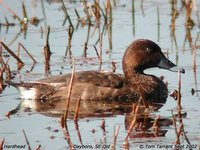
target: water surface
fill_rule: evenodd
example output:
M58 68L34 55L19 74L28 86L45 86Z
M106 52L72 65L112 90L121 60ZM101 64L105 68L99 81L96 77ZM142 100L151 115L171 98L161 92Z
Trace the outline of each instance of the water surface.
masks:
M200 126L200 113L199 109L200 103L199 91L200 61L200 40L198 36L200 30L198 20L196 13L193 8L192 17L196 25L191 29L185 28L185 8L181 8L181 3L178 2L179 15L176 20L175 35L176 43L170 29L171 19L171 4L167 1L161 1L155 0L140 2L142 1L135 1L135 14L132 13L132 1L128 0L126 1L118 0L116 6L113 6L112 17L112 49L109 43L108 32L103 33L102 39L103 61L102 69L106 71L112 71L112 62L116 62L116 73L122 73L121 59L126 48L133 40L140 38L145 38L150 39L158 43L169 59L185 69L186 73L182 77L182 111L187 112L187 116L183 120L185 131L190 142L194 145L199 144ZM28 24L28 28L26 33L20 31L20 25L18 21L13 19L11 14L0 4L0 18L1 23L5 22L4 17L17 25L7 28L1 25L0 35L0 39L16 52L18 43L22 43L38 62L34 67L31 60L24 51L21 51L21 58L26 65L18 72L16 62L11 56L9 62L11 70L15 75L14 81L22 81L26 82L43 78L49 75L57 75L71 72L71 59L65 55L68 43L68 35L67 31L70 24L67 21L63 26L64 16L60 2L43 2L45 14L43 13L41 1L32 1L24 0L29 18L35 16L40 19L40 23L36 26ZM53 117L33 110L26 112L23 107L16 115L11 115L10 119L6 118L6 113L15 108L21 102L20 95L16 89L12 87L7 87L0 95L0 140L5 139L4 145L22 145L26 144L22 130L24 129L33 150L40 144L42 149L67 149L70 145L66 142L60 123L60 117ZM126 121L126 114L121 114L108 117L89 117L83 118L78 121L78 131L73 120L68 120L68 129L72 143L80 146L82 142L86 146L91 146L95 147L96 144L112 145L114 128L116 125L120 125L119 133L116 144L116 149L121 149L127 134ZM76 66L76 71L85 70L98 70L99 66L99 62L93 47L96 43L99 37L98 29L91 25L89 34L87 58L83 57L84 44L87 40L88 26L80 24L75 30L72 37L71 48L73 56L77 59ZM134 136L129 138L130 149L141 149L141 145L148 150L148 146L153 146L152 148L156 149L158 145L175 145L176 136L174 126L170 125L162 128L168 132L162 137L139 138ZM163 76L168 83L168 87L170 92L174 91L178 86L178 74L164 70L154 68L146 71L146 73L153 74L157 76ZM46 73L44 64L43 49L46 39L46 34L45 32L48 24L51 28L49 43L53 53L50 63L50 71ZM177 103L170 97L168 97L166 104L158 111L151 113L153 119L159 115L163 118L172 119L171 110L173 109L175 114ZM82 4L79 1L75 2L66 1L65 4L75 27L78 21L74 11L76 7L81 17L85 17ZM22 12L21 1L6 0L7 5L21 17L23 16ZM193 48L195 44L196 39L196 73L193 68L194 58L194 53ZM181 142L185 147L188 145L185 139L181 136ZM104 18L101 18L100 29L102 31L104 22ZM160 24L158 26L157 11L159 7ZM105 119L105 132L100 126ZM186 35L191 33L191 43L186 36ZM192 88L196 91L193 96L191 93ZM200 6L199 0L196 5L198 9ZM8 53L3 49L3 55ZM99 43L95 46L99 49ZM44 32L41 34L41 27Z

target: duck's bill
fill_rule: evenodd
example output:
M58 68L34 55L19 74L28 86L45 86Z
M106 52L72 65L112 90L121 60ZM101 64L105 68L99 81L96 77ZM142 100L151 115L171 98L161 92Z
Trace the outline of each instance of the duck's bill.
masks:
M157 66L160 68L169 70L173 72L177 72L180 71L181 73L185 73L185 70L183 68L179 67L173 63L168 59L164 56L163 57Z
M184 74L185 72L185 70L183 68L176 66L168 69L173 72L178 72L179 71Z

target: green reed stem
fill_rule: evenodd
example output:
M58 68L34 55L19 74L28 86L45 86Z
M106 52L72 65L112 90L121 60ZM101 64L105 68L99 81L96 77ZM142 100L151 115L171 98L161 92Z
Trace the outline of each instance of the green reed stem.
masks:
M135 34L135 7L134 0L132 0L132 16L133 30L133 37Z
M75 10L76 15L79 21L80 17L80 16L77 10L75 8Z
M27 21L25 19L27 19L28 20L26 8L24 2L22 2L23 17L25 17L23 19L25 20L23 21ZM27 22L25 22L25 23L26 23Z
M97 0L95 0L95 1L101 12L104 18L105 22L106 24L107 22L107 18L103 10L100 6Z
M74 29L72 22L69 15L67 11L67 8L66 8L63 0L60 0L62 4L64 13L65 13L65 17L68 19L70 26Z
M157 27L158 33L157 31L158 35L158 42L160 39L160 17L159 6L157 6Z

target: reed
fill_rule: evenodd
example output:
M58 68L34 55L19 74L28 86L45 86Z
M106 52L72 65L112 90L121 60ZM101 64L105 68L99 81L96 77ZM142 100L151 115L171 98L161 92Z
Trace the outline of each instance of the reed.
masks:
M113 0L113 4L115 8L116 6L116 0Z
M108 34L109 48L109 50L112 50L113 47L112 42L112 7L110 1L111 0L108 0L106 3L106 9L108 21L106 25L107 30Z
M157 40L159 43L160 39L160 13L159 6L157 6L157 36L158 38Z
M0 43L7 51L8 52L17 60L18 64L18 69L21 69L24 65L23 61L10 49L7 45L0 41Z
M190 1L185 2L186 13L185 24L187 28L192 28L195 24L191 16L192 12L193 1L192 0L188 0Z
M136 124L138 112L140 105L139 103L136 107L133 119L130 126L127 134L125 138L124 142L128 141L128 138L133 129Z
M6 16L5 19L5 23L0 23L0 29L2 25L3 26L6 26L8 28L10 26L15 26L17 24L13 23L10 23L7 18Z
M6 74L6 78L8 81L11 80L12 76L11 77L11 72L9 64L7 64L5 68L7 68L5 70Z
M94 2L93 6L89 5L92 16L94 17L97 25L99 26L100 22L100 16L101 18L100 10L97 3L99 1L94 1Z
M75 124L75 128L77 132L78 138L80 143L83 144L81 134L79 129L79 125L77 121L75 121L74 124Z
M190 147L192 148L191 142L190 142L184 129L183 119L182 121L182 119L185 114L180 114L178 111L178 115L173 115L173 110L171 110L171 112L173 116L172 115L173 119L173 123L175 128L176 138L176 144L179 145L180 145L180 137L183 136L184 136L184 138L189 146ZM179 118L179 125L178 129L177 129L176 125L177 127L176 122L176 116L180 117Z
M178 93L177 102L177 106L178 112L180 112L182 108L181 103L181 74L179 69L178 71Z
M43 15L45 26L47 26L47 21L45 9L44 2L44 0L41 0L42 13Z
M4 62L3 58L1 62L3 67L2 68L1 70L2 74L2 78L3 76L4 71L6 74L6 80L10 80L11 78L11 73L10 68L8 63L9 59L8 58L6 62ZM5 87L4 83L2 82L3 87ZM3 77L2 80L3 82Z
M21 31L24 31L24 35L26 36L28 25L28 19L26 9L24 2L22 2L22 6L23 18L22 17L20 24L21 22Z
M46 39L46 43L43 49L44 53L45 65L45 73L49 73L48 72L50 69L50 57L52 53L50 50L49 40L50 30L50 26L48 26Z
M175 22L178 15L177 5L177 1L176 0L172 0L171 3L171 12L172 10L171 17L172 15L171 22L171 26L170 24L171 30L175 30Z
M36 148L36 150L41 150L41 145L39 144Z
M176 121L176 117L173 113L173 110L171 110L171 113L173 121L174 128L176 136L176 144L180 144L180 140L179 135L177 130Z
M78 19L79 20L80 20L80 16L77 10L78 9L75 9L75 13Z
M106 0L105 11L105 13L107 18L111 16L110 14L111 14L112 9L110 0Z
M191 33L191 29L189 28L185 28L186 32L185 30L185 37L183 45L184 50L185 48L185 47L187 40L190 46L191 48L193 44L192 41L193 39Z
M86 59L87 55L88 45L90 32L90 25L88 25L87 35L86 40L86 42L84 44L83 57L85 57Z
M2 46L0 44L0 62L1 64L5 61L3 61L2 52Z
M113 62L111 62L112 66L112 72L116 72L116 62L111 61Z
M85 42L84 45L84 50L83 55L86 59L87 55L87 51L88 47L87 46L87 42Z
M132 0L132 17L133 31L133 36L135 36L135 2L136 1Z
M5 140L4 138L0 143L0 150L3 150L3 147Z
M104 12L102 8L100 6L98 1L96 0L95 1L102 14L104 18L105 24L107 23L107 17Z
M106 143L106 131L105 126L106 128L105 123L105 119L103 117L102 120L100 127L102 131L103 137L103 141L101 142Z
M72 23L71 19L68 13L67 8L66 8L63 0L60 0L62 4L64 13L65 14L65 18L68 19L70 25L74 30L74 27Z
M196 1L197 0L192 0L193 4L194 10L196 13L198 24L200 24L200 20L199 11Z
M101 126L100 124L101 129L105 132L105 119L102 119Z
M43 37L43 32L44 34L43 29L41 25L40 29L41 35L41 40Z
M0 94L4 89L4 81L3 76L4 68L0 68Z
M48 26L47 31L46 40L46 44L44 48L45 54L46 59L47 57L47 60L49 60L52 53L50 50L49 40L50 30L50 26Z
M155 136L158 136L161 130L159 126L159 122L160 116L159 114L156 118L155 116L154 122L152 126L152 128L154 131Z
M69 107L70 103L72 90L74 78L75 78L75 58L72 59L73 63L72 61L73 65L72 72L69 86L68 91L67 97L66 108L64 115L63 114L64 127L66 127L66 122L68 114Z
M146 107L144 108L149 108L147 101L146 103L146 99L144 93L144 92L141 86L139 86L139 90L138 88L140 95L139 102L143 102L141 103Z
M176 29L172 28L171 29L170 35L172 39L171 42L173 43L174 42L176 50L178 50L178 46L176 38L175 30Z
M26 8L24 2L22 2L22 7L23 15L23 19L24 23L27 23L28 19Z
M81 97L78 98L80 99L78 99L75 111L74 116L74 121L77 122L78 120L78 113L80 109L80 107Z
M100 39L99 47L100 51L100 56L99 54L100 58L100 61L99 70L101 70L102 64L102 35L103 34L99 33Z
M0 0L0 2L3 6L3 7L9 11L13 16L13 18L16 18L21 24L21 19L19 17L7 4L2 0Z
M197 41L199 37L200 34L199 31L195 40L195 43L193 47L193 68L194 76L195 90L193 87L191 90L191 94L194 95L196 91L197 93L198 89L198 85L197 87L198 84L197 77L197 66L196 65L197 57L196 53L197 55L197 50L198 44L197 46Z
M22 48L28 55L33 61L34 63L38 63L37 62L29 52L24 46L23 44L19 42L18 45L18 57L20 57L20 47L22 47Z
M92 25L89 12L88 9L86 2L86 0L81 1L83 2L84 9L84 13L85 12L88 23L89 26Z
M26 134L24 128L22 131L27 145L28 146L28 150L31 150L30 142L29 141Z
M196 72L196 67L197 69L196 65L197 67L196 62L196 50L197 52L196 47L196 43L193 47L193 71Z
M7 111L5 116L9 119L10 119L10 115L12 115L11 111L8 111L8 113Z
M178 115L177 115L179 119L179 127L177 133L177 135L179 139L181 135L184 136L185 139L189 146L190 147L192 147L190 142L185 132L184 128L183 119L181 119L187 115L187 113L183 113L182 115L181 110L182 108L180 103L182 102L179 100L181 97L181 96L180 92L179 92L178 93ZM178 85L180 86L177 88L180 90L177 90L180 91L181 88L181 78L179 74L178 77ZM180 140L176 139L178 140L176 140L177 144L180 144ZM180 71L177 73L180 74Z
M112 19L110 19L110 24L108 24L108 36L109 46L109 50L112 50L113 49L112 38Z
M135 11L135 0L132 0L132 13L136 12Z
M126 141L124 141L122 148L123 146L123 150L129 150L129 147L130 145L127 139Z
M196 71L196 56L197 58L196 54L197 52L196 48L197 46L197 42L199 38L200 33L198 31L198 33L195 40L193 48L193 69L195 73Z
M152 128L154 128L159 125L157 124L160 122L158 122L160 118L160 115L157 115L159 116L155 117L154 122L152 126Z
M178 136L180 139L182 132L183 124L181 123L178 128L177 131ZM180 143L175 143L178 144Z
M65 55L66 57L69 53L69 57L71 60L72 55L71 46L71 42L74 30L71 26L69 26L68 31L68 43L66 53Z
M114 132L113 139L113 143L111 149L114 150L115 150L117 138L119 132L120 126L121 125L118 125L114 126Z
M187 133L186 133L184 128L184 124L183 123L180 125L181 131L181 132L183 135L186 141L190 148L192 148L191 141L190 143L188 136L187 138Z
M66 127L62 127L62 130L64 134L66 140L67 140L70 150L73 150L73 144L70 138L70 137L67 125L64 126ZM64 116L61 116L61 122L63 117ZM62 121L61 124L62 126Z
M87 31L86 43L88 43L89 42L90 32L91 27L89 25Z
M100 63L101 61L101 59L97 49L95 45L93 45L95 51L98 59L99 61Z

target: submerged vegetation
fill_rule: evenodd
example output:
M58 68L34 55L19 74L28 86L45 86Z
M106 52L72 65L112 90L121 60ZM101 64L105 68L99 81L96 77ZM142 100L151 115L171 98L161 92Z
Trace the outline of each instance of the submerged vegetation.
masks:
M113 34L114 18L119 17L113 14L113 10L125 7L124 4L119 4L120 2L113 0L107 0L101 1L97 0L89 1L84 0L80 1L68 1L60 0L57 2L52 0L48 0L49 4L56 2L56 11L63 15L62 26L67 37L65 41L66 48L63 56L64 62L68 60L68 71L72 68L72 72L69 89L66 110L63 114L59 115L60 121L60 130L64 133L64 138L67 142L69 148L73 149L76 144L84 145L81 136L79 126L79 121L81 118L81 108L82 102L80 97L75 108L76 109L69 113L70 102L70 98L75 72L77 65L76 61L83 60L83 63L77 63L81 66L88 63L92 60L91 53L95 55L92 65L96 65L100 71L104 66L106 54L110 57L113 50L113 43L114 45ZM13 17L7 18L6 16L4 20L0 20L0 28L1 32L5 29L5 35L1 36L0 43L0 94L7 90L7 86L6 82L12 79L17 79L25 73L31 73L36 65L44 62L45 67L43 72L45 76L51 75L53 63L52 60L56 54L56 46L51 43L51 35L56 32L55 27L51 28L51 24L47 24L48 17L52 17L56 21L56 16L47 16L47 7L43 6L46 1L42 0L34 3L41 3L42 11L43 16L34 16L30 17L30 12L28 6L30 2L21 2L21 7L22 17L18 11L16 12L7 4L5 0L0 0L0 6ZM156 115L152 115L149 106L145 103L145 99L142 95L142 90L139 103L129 106L132 112L125 115L126 128L127 134L123 138L123 142L116 140L121 133L119 124L114 126L114 131L109 149L117 149L122 146L125 149L130 149L132 142L136 138L163 137L167 134L167 127L173 124L174 135L172 145L177 146L185 144L191 149L195 149L198 144L193 144L187 134L187 126L184 126L184 120L187 116L187 112L182 105L182 93L181 76L178 72L177 86L172 88L174 88L174 92L169 95L177 101L176 109L170 107L171 117ZM170 29L171 42L175 47L177 64L179 57L179 47L177 41L176 32L178 28L177 19L184 16L184 21L181 25L185 24L185 34L184 41L182 46L185 51L187 43L192 50L193 60L193 69L195 81L197 83L197 70L198 66L197 59L200 46L199 31L198 32L196 38L192 33L195 26L200 31L199 4L194 0L171 0L168 5L171 7L171 13L170 15L171 21L169 25ZM40 33L41 39L45 39L42 46L41 52L43 55L41 61L37 56L33 50L34 48L38 48L36 43L32 44L35 47L30 50L23 44L29 34L29 27L34 26ZM162 16L162 9L158 4L155 9L156 15L155 17L157 29L157 41L160 42L161 36ZM136 1L132 0L131 5L132 25L133 35L135 38L137 24L136 15L138 8ZM85 39L81 39L81 43L82 51L78 54L81 58L76 55L75 45L72 40L75 40L74 34L79 31L84 33ZM73 141L70 136L68 122L72 120L73 119L79 141ZM6 39L9 34L9 28L19 28L19 32L10 41ZM105 114L97 116L102 119L100 126L104 136L107 131L106 121L104 119ZM111 66L109 71L115 72L119 63L112 60L108 63ZM32 149L28 138L30 138L23 128L22 132L24 136L28 149ZM0 135L0 150L4 148L7 138ZM30 62L23 55L28 55L33 64L29 72L26 69L26 65L29 66ZM12 119L11 115L17 112L9 109L6 117ZM140 5L142 13L144 13L145 7L145 1L142 0ZM69 8L67 4L72 4L80 3L81 7L76 8L76 6ZM192 93L200 93L197 87L191 88ZM44 143L39 143L35 149L42 149ZM22 35L24 40L18 42L17 38ZM96 129L91 129L91 133L95 133ZM95 117L90 114L86 118ZM117 115L112 110L111 115ZM25 54L19 50L24 49ZM16 67L14 61L18 61ZM41 26L43 22L46 26ZM117 38L127 38L118 36ZM14 47L16 43L19 47ZM108 47L104 48L104 43ZM69 116L71 112L73 117ZM30 110L26 108L24 111ZM17 51L12 49L17 48ZM166 55L169 55L167 50ZM103 145L102 140L100 145ZM33 52L36 56L34 58ZM95 34L98 36L93 36ZM95 143L90 143L94 145ZM91 34L92 29L93 33Z

